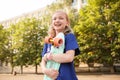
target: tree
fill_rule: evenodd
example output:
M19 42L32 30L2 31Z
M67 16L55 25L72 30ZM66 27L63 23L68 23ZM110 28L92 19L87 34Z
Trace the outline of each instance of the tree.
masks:
M14 27L14 31L15 31L13 35L12 34L14 44L13 44L12 48L13 48L16 55L14 57L14 65L16 66L20 65L21 67L21 73L23 73L23 66L34 65L36 66L35 71L37 74L37 66L39 63L41 59L40 52L41 54L43 44L43 40L42 42L44 35L45 37L46 32L44 31L46 31L46 27L45 26L43 27L44 26L39 26L40 23L41 25L41 21L40 21L35 18L26 18L22 20L20 20L17 24L13 25L16 27Z
M81 56L85 54L88 55L90 54L88 53L92 53L94 57L95 54L94 61L101 63L105 62L105 64L110 64L108 65L113 66L114 62L120 60L120 41L120 10L119 8L120 4L120 0L88 0L88 3L84 8L80 10L79 15L79 20L77 25L75 25L74 30L77 36L78 42L79 40L79 44L81 47ZM82 58L88 60L88 57L87 59L84 57L85 58Z
M5 60L7 63L7 58L6 60L7 56L7 49L6 51L7 47L7 45L8 39L7 41L8 36L7 38L8 35L6 29L3 28L5 27L0 24L0 64L2 67L2 64Z

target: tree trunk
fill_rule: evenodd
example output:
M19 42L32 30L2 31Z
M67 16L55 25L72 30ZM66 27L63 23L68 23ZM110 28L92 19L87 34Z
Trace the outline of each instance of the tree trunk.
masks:
M14 67L12 65L11 73L12 75L14 71Z
M87 63L88 67L94 67L94 63Z
M23 74L23 65L20 66L21 71L20 74Z
M38 67L36 63L35 67L35 71L36 75L38 72L37 71Z
M3 66L3 63L0 59L0 66Z
M110 66L110 71L111 73L115 73L114 67L112 66Z

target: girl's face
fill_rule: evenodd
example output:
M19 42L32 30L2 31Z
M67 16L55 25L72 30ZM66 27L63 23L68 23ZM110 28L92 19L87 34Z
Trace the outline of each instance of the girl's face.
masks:
M56 32L63 32L66 26L68 26L68 22L66 14L62 12L59 12L55 13L52 17L52 25Z

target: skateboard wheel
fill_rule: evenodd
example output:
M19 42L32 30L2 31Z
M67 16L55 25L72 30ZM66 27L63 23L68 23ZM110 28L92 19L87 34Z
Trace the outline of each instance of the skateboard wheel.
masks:
M63 40L60 38L54 38L54 46L57 47L59 47L62 43L63 45Z
M51 40L53 39L50 37L45 37L45 43L49 43L48 44L52 43Z

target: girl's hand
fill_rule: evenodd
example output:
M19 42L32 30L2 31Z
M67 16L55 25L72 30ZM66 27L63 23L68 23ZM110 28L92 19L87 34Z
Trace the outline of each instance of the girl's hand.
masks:
M43 58L45 61L50 60L52 60L52 53L46 53Z
M44 72L45 74L54 80L58 77L59 72L57 70L53 69L46 69Z
M52 60L52 53L47 53L47 58L48 60Z
M52 53L46 53L43 58L45 61L52 60Z

